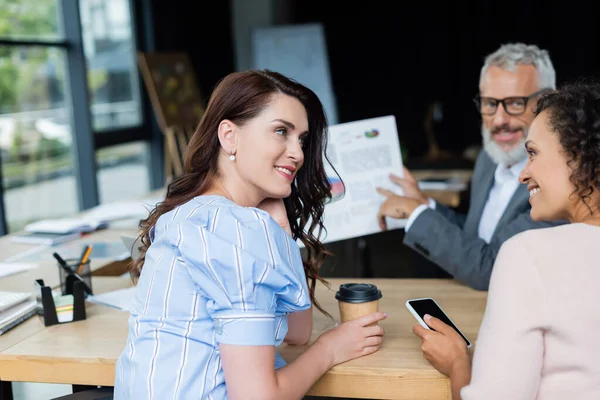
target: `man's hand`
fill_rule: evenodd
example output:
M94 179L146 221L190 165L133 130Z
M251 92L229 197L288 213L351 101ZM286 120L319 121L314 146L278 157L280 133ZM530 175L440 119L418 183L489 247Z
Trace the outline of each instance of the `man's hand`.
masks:
M401 187L405 196L419 200L423 203L428 203L429 200L427 195L426 195L420 190L418 186L418 182L412 175L408 169L405 166L403 169L404 173L404 177L400 177L390 173L390 180L395 184Z
M377 216L380 228L383 230L387 230L387 226L385 218L389 217L397 219L407 219L413 211L421 204L426 204L425 202L417 199L403 196L399 196L386 189L380 188L376 188L378 193L386 197L386 199L380 207Z

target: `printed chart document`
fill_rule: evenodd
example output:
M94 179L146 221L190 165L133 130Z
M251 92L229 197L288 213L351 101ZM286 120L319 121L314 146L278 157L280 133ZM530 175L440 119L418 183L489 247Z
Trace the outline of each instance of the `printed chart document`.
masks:
M398 194L402 193L400 188L389 180L389 176L392 172L399 176L403 176L403 168L395 118L393 115L329 126L327 154L338 175L326 162L325 167L332 186L332 200L325 206L324 225L326 232L322 232L321 239L323 243L331 242L373 234L381 231L377 219L377 211L386 198L375 191L378 186ZM387 218L388 230L403 228L407 221Z

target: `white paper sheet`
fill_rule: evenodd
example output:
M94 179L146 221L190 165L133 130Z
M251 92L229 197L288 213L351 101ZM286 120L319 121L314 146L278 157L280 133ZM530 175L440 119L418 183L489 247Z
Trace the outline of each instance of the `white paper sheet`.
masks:
M38 268L39 264L35 263L20 263L0 262L0 277L4 277Z
M326 162L326 169L332 185L333 199L325 206L324 223L327 233L322 234L321 241L326 243L373 234L381 231L377 219L377 213L385 198L376 192L377 186L401 194L401 189L390 181L389 176L392 172L399 176L403 176L403 168L395 118L394 116L381 117L330 126L327 153L330 160L341 178L341 182ZM388 229L404 228L407 220L387 219Z
M131 287L129 288L120 289L92 296L88 296L86 300L92 303L103 305L111 307L118 309L122 311L129 311L132 300L133 302L135 291L135 287Z

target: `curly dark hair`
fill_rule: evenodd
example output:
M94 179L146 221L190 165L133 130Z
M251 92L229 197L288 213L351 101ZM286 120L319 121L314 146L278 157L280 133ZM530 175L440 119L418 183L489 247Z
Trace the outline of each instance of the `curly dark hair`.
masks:
M575 192L583 201L591 212L594 213L590 205L590 200L593 193L600 190L600 84L581 81L563 86L560 90L547 93L540 97L535 111L536 115L546 110L549 110L548 121L549 128L557 134L561 145L568 157L567 165L573 169L570 179L575 187Z

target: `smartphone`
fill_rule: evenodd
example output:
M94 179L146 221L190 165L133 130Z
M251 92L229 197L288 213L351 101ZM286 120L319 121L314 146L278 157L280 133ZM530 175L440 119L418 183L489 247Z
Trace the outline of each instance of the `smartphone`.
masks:
M445 178L427 177L429 178L424 178L419 180L419 182L432 183L448 183L452 182L452 179L450 178Z
M423 318L427 314L439 319L443 322L452 327L464 340L469 348L471 347L471 343L461 331L456 326L441 308L433 298L420 298L418 299L411 299L406 302L406 307L413 315L416 318L420 325L427 329L434 330L426 324Z

